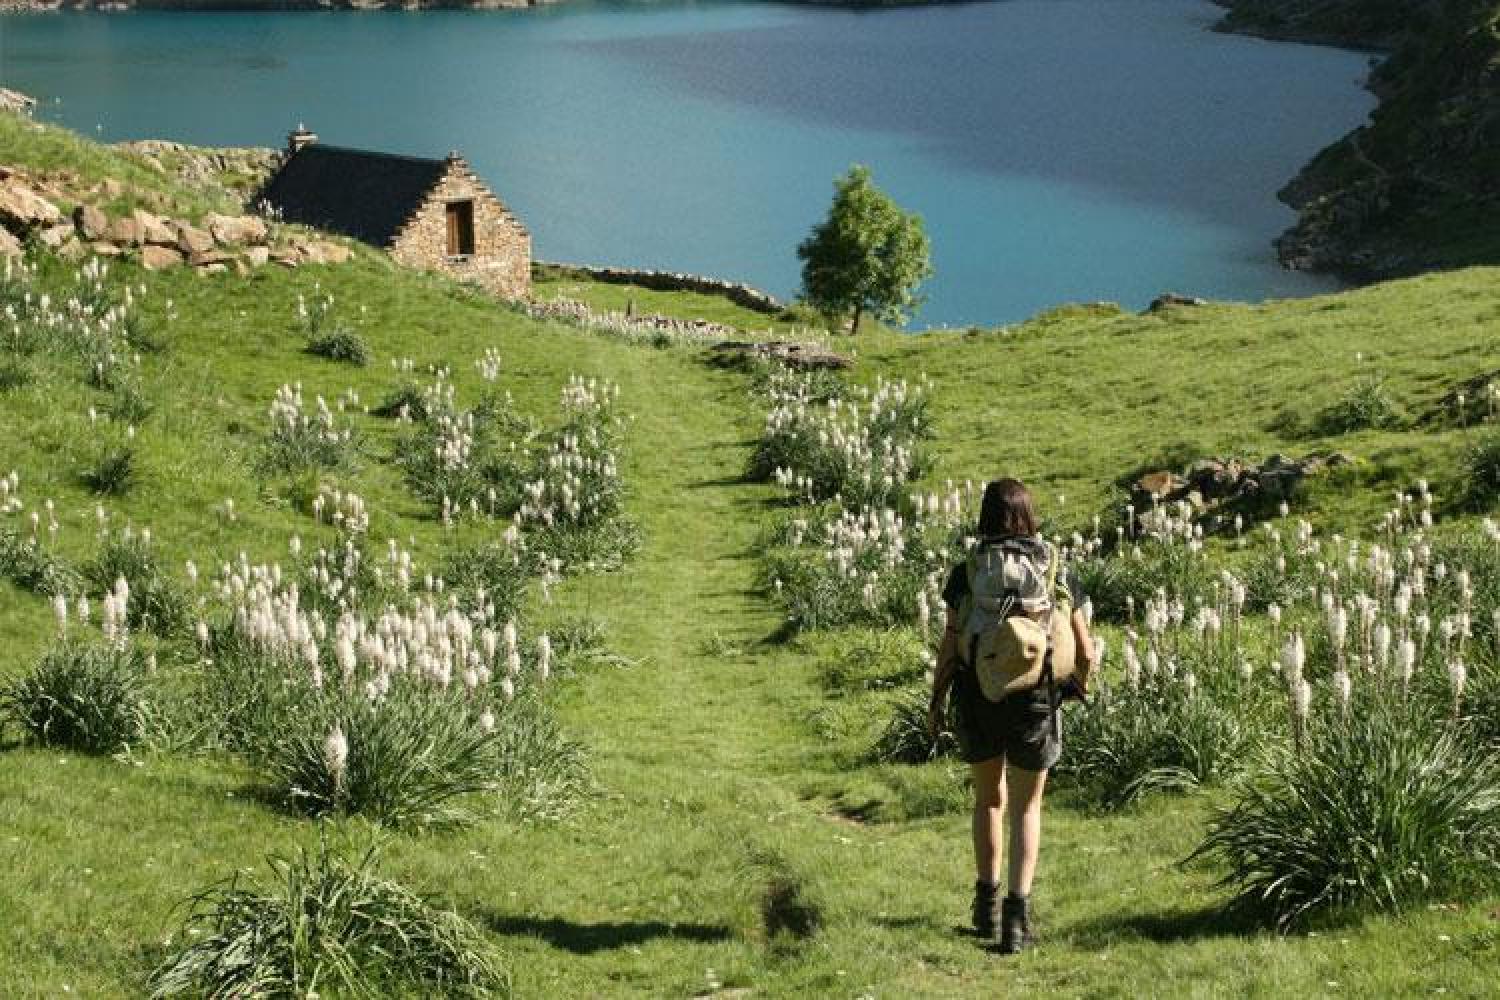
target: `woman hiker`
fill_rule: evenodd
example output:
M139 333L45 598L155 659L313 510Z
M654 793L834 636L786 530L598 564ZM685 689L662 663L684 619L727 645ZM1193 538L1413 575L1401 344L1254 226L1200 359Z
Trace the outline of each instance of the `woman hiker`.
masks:
M1088 673L1096 656L1075 576L1050 567L1058 553L1040 538L1032 496L1018 479L1000 479L985 486L979 519L977 551L997 546L1008 560L1013 555L1033 574L1031 579L1055 580L1071 606L1071 628L1076 644L1076 675L1056 692L1049 685L1021 691L994 703L985 697L961 647L962 615L970 589L970 561L954 566L943 593L948 610L929 709L929 724L934 734L943 731L950 689L954 708L955 729L963 758L970 766L975 796L972 829L977 875L972 919L976 933L992 942L997 935L1001 954L1014 954L1032 944L1029 898L1040 845L1042 800L1048 772L1062 752L1057 716L1057 699L1085 695ZM1002 900L999 887L1003 813L1010 821L1007 893Z

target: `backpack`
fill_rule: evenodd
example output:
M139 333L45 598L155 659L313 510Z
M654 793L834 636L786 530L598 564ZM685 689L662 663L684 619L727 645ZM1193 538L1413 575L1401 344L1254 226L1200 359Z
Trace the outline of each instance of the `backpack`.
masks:
M1060 556L1052 546L1045 543L1046 563L1040 566L1033 553L1003 541L982 543L965 560L969 591L960 610L963 651L986 700L997 703L1009 695L1044 687L1051 693L1075 675L1076 645L1072 627L1071 596L1065 586L1059 586Z

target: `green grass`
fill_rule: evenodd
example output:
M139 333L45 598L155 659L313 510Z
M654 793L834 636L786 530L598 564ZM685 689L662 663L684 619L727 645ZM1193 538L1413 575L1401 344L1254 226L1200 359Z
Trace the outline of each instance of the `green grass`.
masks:
M1500 948L1499 900L1478 900L1284 938L1225 925L1212 872L1178 867L1200 838L1212 799L1156 799L1114 816L1093 815L1061 786L1051 801L1037 897L1046 947L1017 961L999 962L961 934L972 876L962 778L945 761L920 767L863 764L860 755L886 720L887 691L830 689L828 651L813 640L783 643L772 602L756 589L761 528L780 509L777 489L741 480L763 416L742 375L708 368L694 349L637 349L566 327L537 324L474 295L363 253L349 266L263 269L250 277L143 274L153 315L171 298L179 318L159 331L167 349L143 358L144 386L157 405L135 438L140 472L129 494L103 499L113 522L152 528L161 563L177 575L188 557L206 570L238 554L283 560L293 533L310 543L332 537L296 507L305 486L254 470L272 394L288 379L331 400L350 386L371 407L404 379L390 359L451 365L461 398L478 398L477 357L496 347L519 410L548 419L570 372L614 378L628 413L624 471L645 545L619 573L568 580L537 619L600 618L625 665L601 664L557 683L564 731L585 745L597 790L562 822L525 824L493 819L453 833L393 836L383 858L385 875L429 892L486 931L505 958L518 996L685 996L743 987L763 996L1221 996L1487 994ZM927 370L935 380L937 480L1017 472L1034 481L1047 510L1081 522L1110 496L1116 478L1182 443L1201 451L1346 448L1362 459L1354 474L1312 492L1308 509L1327 524L1368 527L1396 488L1423 474L1446 496L1469 435L1460 431L1370 431L1330 440L1289 437L1273 429L1283 407L1311 417L1373 368L1411 413L1490 364L1500 344L1500 290L1493 272L1472 270L1305 302L1180 310L1163 319L1083 313L999 334L874 335L859 342L858 380ZM0 996L137 996L181 919L175 903L236 870L316 841L316 827L261 800L252 771L224 757L146 753L122 760L15 747L0 755ZM95 498L77 479L91 446L87 410L106 396L48 365L0 408L1 467L18 469L27 502L57 501L62 553L81 564L94 552ZM426 564L485 533L474 526L446 532L390 461L394 422L352 413L363 451L353 469L324 473L325 482L358 491L372 511L371 539L406 538ZM371 366L354 369L302 355L294 303L317 285L367 309ZM0 677L26 671L55 629L45 600L0 581ZM766 899L795 902L817 920L794 920ZM627 289L584 289L603 303Z

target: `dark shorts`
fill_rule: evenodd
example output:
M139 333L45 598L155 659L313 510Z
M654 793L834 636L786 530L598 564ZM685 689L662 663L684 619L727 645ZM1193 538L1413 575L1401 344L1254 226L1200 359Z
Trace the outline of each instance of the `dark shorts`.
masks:
M972 674L961 668L954 682L953 697L955 730L963 760L972 764L1003 757L1010 763L1027 771L1045 771L1054 766L1061 755L1061 712L1057 718L1057 730L1053 725L1053 714L1046 690L1015 694L998 703L985 699Z

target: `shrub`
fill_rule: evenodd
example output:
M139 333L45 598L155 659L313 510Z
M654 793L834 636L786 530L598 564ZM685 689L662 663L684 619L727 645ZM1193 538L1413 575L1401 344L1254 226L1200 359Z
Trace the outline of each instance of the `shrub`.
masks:
M389 392L378 406L371 410L372 415L387 418L404 417L413 421L422 421L428 419L427 395L423 388L414 382L407 381Z
M349 462L352 450L352 429L338 427L332 411L321 396L316 398L315 413L307 414L300 386L282 385L269 410L271 429L265 440L260 464L265 471L293 473L313 468L336 468Z
M1449 899L1456 891L1500 885L1500 765L1489 750L1464 737L1462 731L1437 722L1392 699L1376 697L1345 713L1335 710L1315 718L1299 751L1265 757L1256 776L1237 790L1233 804L1217 813L1194 857L1219 861L1226 869L1221 884L1234 890L1236 903L1263 912L1285 927L1316 913L1335 913L1358 908L1397 910L1427 899Z
M254 644L232 628L212 628L206 650L207 656L191 697L199 708L198 714L207 727L199 741L204 745L242 753L252 759L262 759L284 735L284 720L303 714L305 702L311 697L311 688L298 680L302 672L289 656L275 656Z
M1100 691L1084 711L1069 714L1065 753L1058 772L1071 774L1097 803L1107 809L1123 808L1152 791L1186 790L1223 781L1241 767L1252 740L1252 731L1242 717L1243 707L1202 689L1194 691L1174 679L1161 678L1156 682L1143 682L1140 686Z
M493 751L498 782L496 790L500 810L515 821L555 820L564 817L582 801L591 787L591 779L582 745L566 739L554 714L544 700L532 693L523 693L505 708L497 723Z
M954 752L956 746L953 735L946 730L934 736L931 732L928 723L929 691L918 687L903 692L892 702L891 717L872 749L871 754L875 760L892 763L922 764Z
M496 620L515 620L519 615L524 603L527 584L536 571L535 561L518 545L491 542L461 547L450 551L445 558L441 575L448 587L472 602L482 590L487 602L493 606Z
M371 355L370 349L364 339L350 329L340 327L330 330L320 332L308 338L305 351L309 354L325 358L329 360L360 366L364 366L369 363Z
M33 380L34 374L30 367L20 361L8 361L0 365L0 393L12 392L26 386Z
M323 993L377 996L397 985L438 994L487 995L491 990L508 991L508 974L482 933L458 914L440 908L379 875L377 850L373 847L351 862L323 841L315 853L300 849L295 858L271 857L269 885L247 880L239 873L191 898L180 939L188 943L154 970L150 983L153 997L202 996L221 998L252 996L305 996Z
M927 657L928 645L918 633L907 629L852 629L839 631L830 642L832 648L824 661L823 682L832 693L846 693L868 690L892 689L920 679L928 669Z
M82 472L80 478L89 489L98 494L120 496L129 492L135 484L136 464L134 448L127 444L113 444L105 446Z
M120 380L106 409L112 418L129 425L141 425L154 411L154 404L146 394L138 378L128 378Z
M1211 593L1219 572L1205 557L1199 546L1177 538L1161 539L1152 537L1110 555L1097 554L1075 561L1073 568L1084 591L1092 601L1096 616L1105 621L1119 623L1126 621L1132 604L1139 615L1146 601L1161 590L1191 606L1211 602Z
M158 563L149 535L127 529L106 536L99 552L84 568L83 575L92 592L101 595L112 591L117 581L123 578L130 588L126 623L133 629L144 629L162 637L170 637L186 630L189 608L187 598Z
M791 519L769 542L776 546L763 558L765 582L774 589L793 628L816 630L848 625L887 626L916 623L921 630L942 618L940 590L950 565L956 560L963 544L954 521L942 519L902 518L890 509L838 513L831 505L816 511L812 517Z
M1335 435L1370 429L1389 429L1401 426L1406 418L1400 407L1389 394L1382 376L1367 376L1357 380L1340 399L1322 411L1315 422L1316 430L1322 435Z
M146 669L144 657L134 647L74 643L60 645L46 652L33 670L4 689L3 701L8 713L36 743L92 753L114 753L140 740L145 733L146 719L145 683Z
M1481 509L1489 509L1500 497L1500 430L1488 430L1479 435L1464 454L1462 465L1467 496L1473 505Z
M756 481L774 480L813 502L839 497L847 508L892 506L905 497L909 483L924 476L931 459L919 443L931 434L925 383L913 388L902 382L881 382L873 391L855 390L848 399L835 399L821 403L814 397L815 385L805 375L771 393L773 405L748 467L747 476Z
M282 736L262 749L263 763L279 792L298 808L312 815L355 814L392 826L417 827L458 823L472 818L458 799L493 787L497 777L494 726L482 725L480 704L457 690L397 681L383 698L370 698L365 691L334 688L312 694L295 713L281 719Z
M63 559L42 546L37 537L28 537L9 529L0 528L0 574L12 581L17 586L47 597L67 595L78 589L79 582L76 574Z

